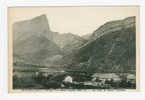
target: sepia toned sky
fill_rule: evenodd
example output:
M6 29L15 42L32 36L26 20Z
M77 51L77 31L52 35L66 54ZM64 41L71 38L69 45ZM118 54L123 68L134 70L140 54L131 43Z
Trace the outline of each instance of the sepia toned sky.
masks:
M11 26L14 22L19 21L30 19L34 17L39 16L43 14L46 14L48 19L49 24L52 31L63 33L71 32L71 33L80 35L84 35L90 33L91 33L95 30L101 25L108 21L115 20L123 19L123 18L131 16L137 16L138 18L139 12L139 7L135 6L128 6L116 7L118 6L110 7L103 7L99 6L101 7L13 7L8 9L8 17L9 23Z

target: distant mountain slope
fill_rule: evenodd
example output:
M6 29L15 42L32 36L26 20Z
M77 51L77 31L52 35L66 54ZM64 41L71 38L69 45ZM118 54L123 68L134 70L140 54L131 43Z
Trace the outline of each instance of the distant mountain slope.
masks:
M94 32L92 36L88 42L79 48L78 52L71 57L73 57L71 61L72 61L71 65L69 65L68 70L71 66L72 69L83 70L89 72L135 72L136 58L136 26L135 17L130 17L123 20L109 22L101 26L100 28L95 31Z
M85 42L86 42L86 40L79 36L75 35L71 33L68 33L60 34L56 32L54 33L53 34L53 40L62 50L62 52L67 53L67 54L71 52L73 52L73 50L77 49L77 48Z
M61 34L57 33L54 33L53 36L53 41L61 47L59 48L64 48L65 45L66 47L66 45L71 43L74 42L80 42L84 41L84 39L78 36L71 33L65 33Z
M63 51L68 54L69 53L74 52L74 50L76 50L82 45L86 42L88 42L86 40L79 36L71 34L72 33L66 33L68 34L63 34L64 39L62 39L66 41L64 42L66 42L63 48Z
M84 38L85 40L89 40L90 39L92 34L87 34L80 37Z

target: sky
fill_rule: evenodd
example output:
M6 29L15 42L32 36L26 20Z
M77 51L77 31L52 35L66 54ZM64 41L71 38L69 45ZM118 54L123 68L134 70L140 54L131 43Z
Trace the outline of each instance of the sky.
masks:
M64 33L71 33L76 34L81 36L86 34L91 33L102 25L106 22L113 20L118 20L123 19L130 16L139 16L139 7L137 6L107 6L105 7L101 6L95 7L96 6L92 7L12 7L8 9L8 19L9 25L11 25L15 22L24 20L28 20L40 15L44 14L47 16L49 25L51 30L55 32Z

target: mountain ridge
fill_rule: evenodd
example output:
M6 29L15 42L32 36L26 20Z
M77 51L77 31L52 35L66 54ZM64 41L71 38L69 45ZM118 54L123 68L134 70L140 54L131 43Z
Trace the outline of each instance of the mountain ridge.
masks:
M105 27L106 29L110 29L111 26L112 28L112 23L113 23L115 27L118 23L119 27L119 31L118 29L112 29L112 30L108 32L104 31L104 33L103 34L99 27L96 31L93 32L92 38L90 38L90 40L79 48L77 52L72 55L72 58L69 63L69 66L72 66L66 69L70 69L83 70L89 72L132 72L134 73L135 72L136 60L136 38L135 36L136 32L135 17L128 17L130 18L126 18L120 22L121 20L119 22L117 21L109 22L109 24L107 23L109 28L107 28L106 28L106 24L102 25L101 28L102 31L103 30L102 27ZM120 23L124 23L124 21L125 19L125 24L121 24ZM101 32L100 34L97 32ZM121 25L121 29L120 26L120 24ZM111 24L110 26L108 25ZM95 33L95 37L94 35Z

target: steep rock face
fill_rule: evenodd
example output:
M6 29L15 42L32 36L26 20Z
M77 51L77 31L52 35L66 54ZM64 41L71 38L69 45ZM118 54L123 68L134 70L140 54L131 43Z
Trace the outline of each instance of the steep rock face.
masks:
M136 60L136 32L135 17L130 17L123 20L117 21L109 22L103 25L97 30L94 32L92 37L90 41L83 45L75 55L73 59L72 60L72 64L69 66L73 66L74 69L82 70L90 72L135 72Z
M23 21L14 23L13 30L14 37L13 39L14 45L13 49L14 57L15 58L23 59L25 63L36 64L40 64L42 65L46 62L44 62L47 57L52 57L50 56L56 55L61 53L60 49L52 40L51 42L52 36L52 32L50 31L47 19L45 15L41 15L41 16L36 17L30 20Z
M51 40L52 36L48 23L47 17L45 15L41 15L41 16L36 17L32 19L23 21L17 22L13 24L13 37L14 35L13 39L19 41L24 40L29 37L34 35L35 36L40 36L42 35L46 37L50 40Z

